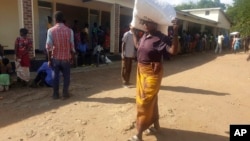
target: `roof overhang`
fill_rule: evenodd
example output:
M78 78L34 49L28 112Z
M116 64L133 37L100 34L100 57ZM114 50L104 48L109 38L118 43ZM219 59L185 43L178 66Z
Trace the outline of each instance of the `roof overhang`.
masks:
M204 18L193 15L187 12L183 12L183 11L176 10L177 16L177 18L192 22L197 23L201 23L205 25L214 26L215 26L219 23L218 22Z

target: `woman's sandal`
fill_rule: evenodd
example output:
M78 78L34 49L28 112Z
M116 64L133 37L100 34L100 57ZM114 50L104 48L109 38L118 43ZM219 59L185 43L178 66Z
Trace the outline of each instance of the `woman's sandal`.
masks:
M130 141L143 141L140 139L135 135L133 136L129 139L127 140Z
M158 131L156 128L152 127L149 128L144 131L145 136L146 135L149 135L156 134Z

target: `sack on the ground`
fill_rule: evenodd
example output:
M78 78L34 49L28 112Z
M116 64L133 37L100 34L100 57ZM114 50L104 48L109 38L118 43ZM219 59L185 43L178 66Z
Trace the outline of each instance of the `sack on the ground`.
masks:
M168 30L168 26L171 26L172 24L172 20L174 20L176 16L176 12L173 6L172 6L165 0L135 0L134 8L133 13L133 18L131 24L134 27L138 29L143 30L143 25L139 23L141 19L143 20L150 21L154 22L158 24L158 30L159 30L165 34L167 34ZM147 11L150 10L150 12Z
M112 63L112 62L106 55L105 60L105 62L108 63Z
M93 51L93 55L94 55L101 52L102 50L103 52L103 49L101 45L97 45L97 47L96 45Z

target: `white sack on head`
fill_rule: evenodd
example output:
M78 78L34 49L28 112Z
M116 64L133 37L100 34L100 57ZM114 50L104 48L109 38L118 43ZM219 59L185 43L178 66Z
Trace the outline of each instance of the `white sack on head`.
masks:
M172 20L174 20L176 16L176 12L174 8L166 1L168 0L135 0L134 8L133 13L133 18L131 24L132 26L141 30L143 30L143 25L140 24L140 19L148 21L152 21L158 24L158 30L159 30L164 33L167 34L168 25L169 26L173 25L172 24Z

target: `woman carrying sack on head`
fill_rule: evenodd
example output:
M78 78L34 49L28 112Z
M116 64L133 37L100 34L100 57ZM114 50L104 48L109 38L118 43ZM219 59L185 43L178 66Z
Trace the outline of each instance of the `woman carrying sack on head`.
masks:
M157 29L158 24L150 21L141 20L141 23L145 29L144 35L139 39L137 37L134 33L134 37L135 45L137 49L137 62L138 60L137 69L136 96L137 113L136 122L137 130L137 134L129 139L129 141L142 141L142 134L144 131L151 132L156 132L160 130L159 118L158 101L158 93L160 89L161 82L163 75L163 62L162 58L164 53L167 52L174 55L177 54L178 42L178 30L177 21L173 19L173 28L174 32L173 35L173 39L171 39L167 36L163 34L159 31Z
M32 41L31 39L27 37L28 31L26 28L21 28L20 31L20 37L17 37L16 41L15 42L15 61L17 77L17 82L21 82L23 85L27 85L30 79L30 60L31 58L29 57L33 56L33 50Z

